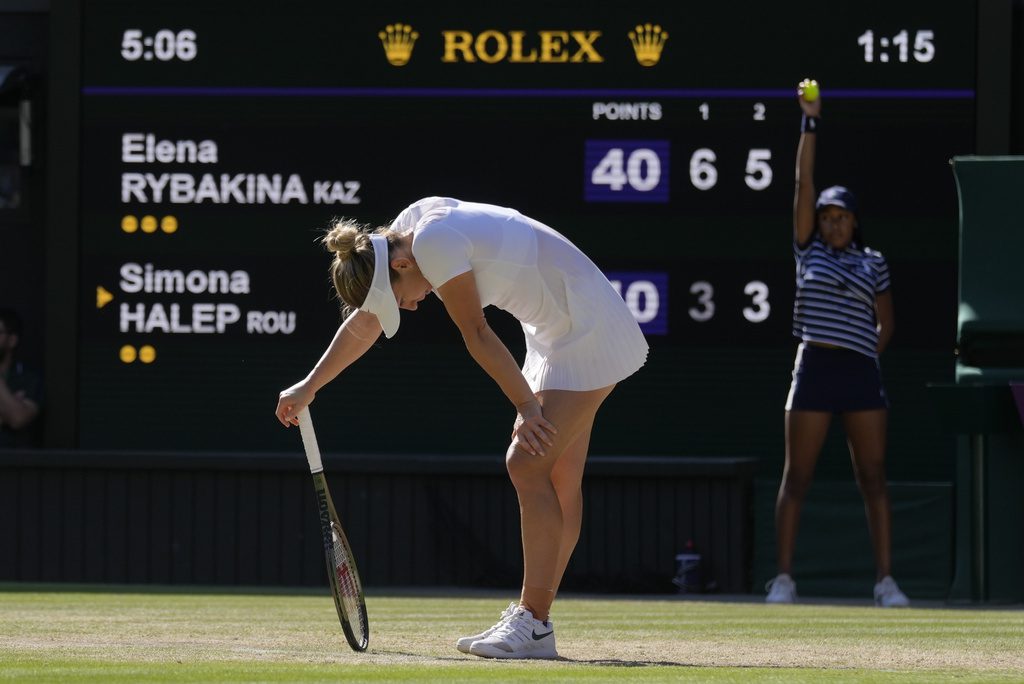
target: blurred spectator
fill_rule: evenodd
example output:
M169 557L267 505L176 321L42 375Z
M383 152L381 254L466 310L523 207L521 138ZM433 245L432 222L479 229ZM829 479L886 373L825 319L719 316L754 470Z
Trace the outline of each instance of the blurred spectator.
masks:
M22 332L22 322L20 316L12 309L0 309L0 447L26 447L39 446L39 416L42 405L42 382L40 375L16 359L16 351Z

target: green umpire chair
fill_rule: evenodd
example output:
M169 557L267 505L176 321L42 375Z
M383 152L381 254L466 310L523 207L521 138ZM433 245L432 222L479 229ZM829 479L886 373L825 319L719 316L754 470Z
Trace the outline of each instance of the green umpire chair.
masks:
M1024 449L1023 407L1017 407L1015 393L1024 401L1024 224L1020 218L1020 195L1024 190L1024 157L954 157L952 164L960 199L959 300L956 348L955 382L928 386L944 425L959 436L956 472L956 535L954 576L949 596L951 601L1014 602L1024 600Z

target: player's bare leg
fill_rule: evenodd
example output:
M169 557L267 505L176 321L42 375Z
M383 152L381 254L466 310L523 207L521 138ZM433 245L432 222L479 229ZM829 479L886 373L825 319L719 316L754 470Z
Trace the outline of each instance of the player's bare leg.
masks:
M559 430L553 437L554 444L546 450L546 456L535 456L516 446L511 447L506 458L506 464L520 501L524 564L524 576L522 602L539 620L546 620L554 595L558 575L559 555L562 545L564 522L561 503L552 480L552 473L557 462L580 436L590 429L598 409L614 386L583 392L559 390L541 391L538 396L545 418Z
M569 554L569 549L563 562L561 555L564 537L578 538L581 509L578 497L570 497L568 516L564 516L561 501L552 475L559 460L568 454L575 464L565 466L558 478L561 483L571 482L577 469L581 475L585 451L571 450L590 430L598 408L614 387L584 392L552 390L537 393L545 417L558 430L543 456L531 454L514 443L506 453L506 465L520 502L524 565L524 576L520 609L490 636L471 645L470 652L479 656L497 658L557 658L553 626L548 620L551 605Z
M562 535L557 562L553 594L557 595L564 573L579 538L582 525L583 509L582 480L589 447L592 423L586 429L566 450L556 462L551 474L551 479L562 510Z

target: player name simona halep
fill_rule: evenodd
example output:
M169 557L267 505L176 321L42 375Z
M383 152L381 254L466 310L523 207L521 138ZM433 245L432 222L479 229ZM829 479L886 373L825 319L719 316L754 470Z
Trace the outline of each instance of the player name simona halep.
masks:
M596 412L614 387L645 365L648 343L625 303L595 264L565 237L553 229L510 208L432 196L409 205L389 226L371 229L346 220L336 222L322 242L334 256L330 271L347 316L318 362L305 378L280 393L275 415L283 425L298 425L298 415L324 386L371 349L380 336L394 338L400 326L400 310L415 311L426 296L437 295L460 332L470 355L487 373L516 410L511 441L503 457L520 503L524 569L519 599L503 611L497 624L477 634L456 639L459 651L490 658L555 658L557 654L550 610L580 532L582 516L582 478ZM488 325L482 309L490 304L503 309L521 321L527 354L521 367Z

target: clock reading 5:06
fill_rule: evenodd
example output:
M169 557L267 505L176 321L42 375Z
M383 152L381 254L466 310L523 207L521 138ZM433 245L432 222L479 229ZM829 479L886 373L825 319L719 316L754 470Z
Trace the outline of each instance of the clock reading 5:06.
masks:
M175 60L192 61L197 55L196 32L187 28L176 32L169 29L160 29L151 35L147 35L140 29L126 29L123 34L121 46L121 55L126 61L150 60L167 61Z
M914 33L913 47L911 51L910 32L904 29L891 36L879 36L876 41L874 31L869 29L858 37L857 42L863 49L863 58L866 63L876 62L875 50L877 45L878 50L877 61L884 63L890 62L890 51L894 51L894 62L905 63L909 62L911 54L914 61L922 63L930 62L935 58L934 30L919 30Z

